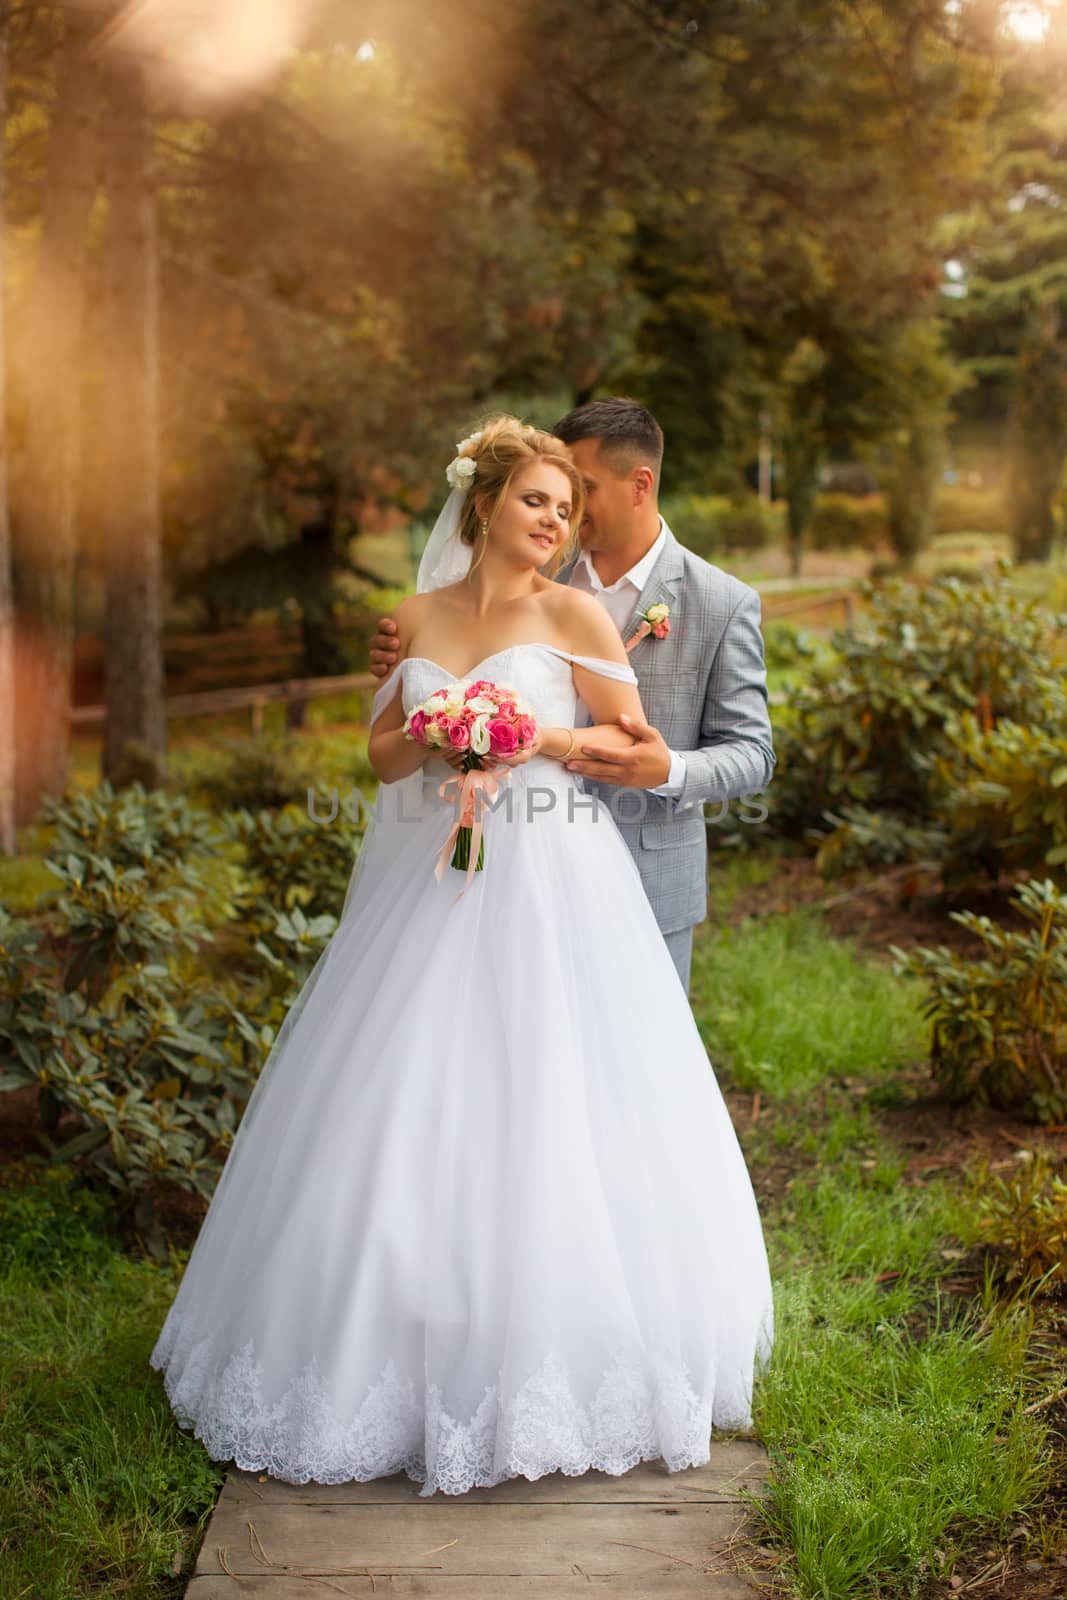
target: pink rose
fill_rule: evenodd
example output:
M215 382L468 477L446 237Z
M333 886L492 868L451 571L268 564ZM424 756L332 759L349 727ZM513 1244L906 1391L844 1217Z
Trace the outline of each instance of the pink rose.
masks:
M491 754L498 756L509 756L514 754L518 748L519 741L515 727L510 722L497 718L489 721L486 726L490 741Z
M533 743L536 736L536 724L533 718L527 715L521 715L516 718L514 725L515 731L521 748L525 748Z
M425 731L428 719L424 711L419 710L412 713L408 728L408 734L411 739L417 742L426 743Z
M498 711L500 716L513 720L517 713L517 707L515 701L509 698L503 698L498 705Z
M669 619L665 618L653 625L652 632L657 639L662 639L668 636L670 632L670 624Z
M468 724L459 717L450 720L447 728L447 732L450 745L455 749L462 750L469 748L470 742L470 732Z
M495 687L490 680L477 680L470 685L465 694L464 698L468 701L479 696L484 692L490 691Z

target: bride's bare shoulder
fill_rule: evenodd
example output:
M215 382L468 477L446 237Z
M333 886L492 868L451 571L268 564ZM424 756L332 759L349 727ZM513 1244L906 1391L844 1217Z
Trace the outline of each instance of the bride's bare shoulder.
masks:
M406 650L415 634L424 626L428 618L436 608L431 602L435 599L431 592L420 594L412 594L401 599L392 610L391 615L397 626L397 631L402 650Z
M555 626L571 652L604 658L627 660L618 629L600 604L591 594L556 582L550 586L557 594L543 597L552 610Z

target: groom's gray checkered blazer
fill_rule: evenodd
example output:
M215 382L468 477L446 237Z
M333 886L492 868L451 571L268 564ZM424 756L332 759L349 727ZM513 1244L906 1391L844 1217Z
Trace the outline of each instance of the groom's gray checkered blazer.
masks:
M671 633L662 641L649 634L629 653L646 718L685 759L686 777L682 793L674 798L582 780L585 788L607 802L635 859L662 933L688 928L707 916L707 836L702 804L759 793L771 780L775 761L768 707L759 595L755 589L681 546L664 523L668 539L637 602L623 637L628 639L651 604L665 602L670 608ZM568 582L573 562L559 573L559 581Z

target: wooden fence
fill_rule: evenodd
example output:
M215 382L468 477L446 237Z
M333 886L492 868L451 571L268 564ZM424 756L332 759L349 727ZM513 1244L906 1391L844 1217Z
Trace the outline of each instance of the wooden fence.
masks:
M286 680L272 683L175 695L165 699L166 719L247 709L251 710L251 733L257 737L262 731L264 705L282 701L286 706L286 725L290 730L303 726L308 703L313 699L353 692L359 695L360 721L366 721L378 679L369 672L341 676ZM846 626L851 626L856 606L855 593L849 589L839 588L828 594L806 594L764 610L764 621L772 621L785 616L831 606L842 606ZM71 725L89 725L103 722L106 715L105 705L72 707L68 714ZM778 580L771 593L790 592L789 580ZM781 704L784 698L780 693L770 696L771 704ZM795 587L806 586L803 579Z
M365 721L378 680L369 672L342 676L291 680L237 688L210 690L171 696L165 700L166 718L251 709L251 732L257 736L262 732L263 707L269 703L283 702L286 706L286 724L289 729L303 726L308 703L313 699L355 691L359 694L360 719ZM106 718L106 707L101 705L70 708L69 719L73 725L100 723Z

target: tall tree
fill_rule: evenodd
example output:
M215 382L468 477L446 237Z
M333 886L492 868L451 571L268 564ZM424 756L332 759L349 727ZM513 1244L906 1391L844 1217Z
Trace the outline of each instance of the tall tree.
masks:
M901 570L910 570L931 536L937 485L944 456L951 400L967 381L960 367L947 356L943 347L943 326L938 319L928 316L903 328L894 362L899 382L894 385L896 403L887 417L880 478L887 494L889 536Z
M14 608L12 586L10 537L7 491L6 411L6 349L4 317L6 202L6 166L3 137L6 120L8 42L7 38L8 16L5 8L0 14L0 851L13 855L16 844L15 807Z
M987 153L980 182L946 218L940 233L958 276L944 297L942 312L950 347L973 381L957 407L963 435L984 436L1008 461L1005 508L1020 560L1044 560L1050 551L1055 527L1054 509L1067 452L1067 351L1062 330L1067 324L1067 12L1060 5L1047 8L1047 33L1042 41L1018 39L1003 31L994 42L999 61L997 93L983 138Z
M1008 434L1010 448L1007 502L1016 560L1044 562L1051 556L1056 534L1055 506L1062 487L1067 456L1067 300L1049 294L1037 304L1027 324L1018 351L1014 402Z
M89 25L71 13L65 20L48 143L37 269L27 313L30 334L25 342L24 425L20 470L13 475L16 629L16 815L19 823L31 819L43 794L62 794L68 772L70 688L74 618L75 515L79 450L79 382L89 218L95 191L95 124L99 103L97 77L88 55Z
M107 216L104 323L108 361L102 432L108 491L103 503L101 532L106 576L106 716L103 774L117 784L139 775L152 787L165 777L166 735L162 661L162 558L158 450L158 273L156 203L151 154L151 122L143 66L136 58L115 56L108 70L109 139L106 164Z

